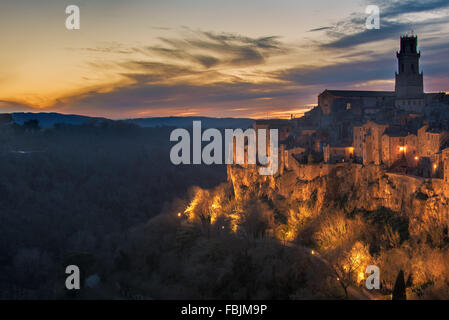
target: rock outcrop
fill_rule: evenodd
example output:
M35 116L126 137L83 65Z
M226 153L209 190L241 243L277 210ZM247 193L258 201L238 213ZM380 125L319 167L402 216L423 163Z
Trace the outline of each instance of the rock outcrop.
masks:
M298 170L285 170L280 174L273 176L259 176L256 166L248 166L244 168L237 165L228 166L228 181L233 185L235 197L256 197L273 201L284 201L306 203L318 213L329 208L338 206L348 212L356 210L375 211L385 207L399 216L409 219L409 235L418 235L424 231L428 232L435 228L447 228L449 220L449 200L447 187L442 179L428 179L387 172L383 167L374 165L366 166L360 164L346 163L332 165L326 164L301 165Z

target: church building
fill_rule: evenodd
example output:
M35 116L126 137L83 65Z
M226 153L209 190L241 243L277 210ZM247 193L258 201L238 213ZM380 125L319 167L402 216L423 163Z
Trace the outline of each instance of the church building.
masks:
M345 113L349 115L357 116L364 120L371 119L382 110L385 114L386 109L390 109L401 110L412 113L422 113L428 101L432 99L435 94L426 95L424 92L423 79L423 74L420 70L419 62L421 54L418 50L418 38L414 35L411 36L407 35L401 37L400 44L400 50L397 54L398 70L395 75L395 91L364 91L342 90L326 90L318 96L318 106L323 116Z

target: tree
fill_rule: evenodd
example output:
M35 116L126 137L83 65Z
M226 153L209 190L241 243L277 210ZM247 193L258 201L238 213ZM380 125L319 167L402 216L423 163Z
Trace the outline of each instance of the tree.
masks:
M356 242L352 247L349 243L343 246L339 246L339 247L326 253L325 256L329 266L332 270L344 291L347 298L348 298L348 294L347 290L348 286L355 282L360 283L363 279L365 269L371 259L371 257L367 246L361 242Z
M252 199L245 203L243 210L243 221L241 225L249 237L257 238L265 236L268 229L273 226L274 222L274 216L273 211L269 208L267 204L260 201Z
M392 300L406 300L406 287L404 278L404 274L403 270L400 270L396 279L396 281L394 287L392 296Z
M30 119L32 120L25 121L23 124L24 129L26 129L28 131L36 131L40 130L39 121L36 119Z

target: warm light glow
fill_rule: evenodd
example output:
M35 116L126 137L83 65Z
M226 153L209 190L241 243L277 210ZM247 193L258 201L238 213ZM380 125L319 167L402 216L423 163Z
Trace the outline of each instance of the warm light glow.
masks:
M176 215L179 217L183 216L182 215L180 212Z
M367 245L357 241L351 250L348 254L346 262L343 266L344 272L354 272L354 274L357 278L357 282L360 283L365 277L364 271L369 261L369 253Z
M436 170L437 168L437 164L434 164L433 168Z
M186 214L189 221L193 221L195 217L195 213L196 209L200 202L202 198L203 191L200 188L196 193L194 197L194 198L186 209L185 208L184 214Z
M211 205L211 210L210 214L211 218L211 223L214 224L219 214L219 209L221 208L221 204L220 203L221 199L219 195L218 194L213 198L213 202Z
M311 250L311 254L314 255L315 253L315 251L313 250Z
M418 160L419 160L419 157L418 156L414 156L416 157L413 159Z
M225 218L229 223L229 227L226 227L220 223L217 228L224 230L230 229L233 232L237 232L242 215L242 210L238 205L230 212L223 207L226 203L222 196L222 190L218 188L218 189L212 191L199 188L196 188L193 198L185 210L184 213L188 222L193 223L203 223L208 222L212 225L214 225L219 217Z
M363 272L359 272L358 275L357 282L361 282L364 278L364 273Z

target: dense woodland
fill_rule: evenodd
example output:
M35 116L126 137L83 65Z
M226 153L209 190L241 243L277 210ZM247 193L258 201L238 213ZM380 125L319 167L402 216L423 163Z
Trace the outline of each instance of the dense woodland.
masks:
M164 206L178 197L182 197L192 185L211 187L226 180L226 168L222 166L172 166L169 157L170 144L169 140L170 128L144 128L120 122L93 122L82 126L58 125L52 128L40 129L38 121L30 121L21 126L17 125L1 127L0 135L0 298L49 298L56 297L58 289L64 285L64 272L67 262L79 263L77 256L103 262L98 267L108 266L120 252L133 228L144 223L161 212Z
M197 191L219 188L232 204L232 193L226 183L226 166L173 166L169 160L169 135L172 128L142 128L128 123L94 121L84 125L56 125L51 128L41 129L37 121L30 120L21 125L3 127L0 136L0 299L88 299L92 298L109 299L245 298L256 299L321 298L342 297L342 291L322 263L313 259L301 249L285 247L277 241L239 235L227 229L212 230L203 224L189 223L179 217ZM75 264L81 268L82 289L77 291L65 290L65 266ZM268 208L251 205L247 209L251 219L245 222L247 227L265 225L258 217Z

